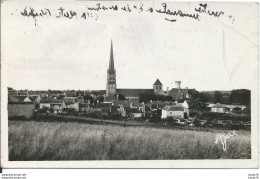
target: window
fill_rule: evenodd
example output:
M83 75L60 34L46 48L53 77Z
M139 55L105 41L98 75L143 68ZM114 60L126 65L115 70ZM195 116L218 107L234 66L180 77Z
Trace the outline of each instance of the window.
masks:
M172 112L169 113L172 114Z

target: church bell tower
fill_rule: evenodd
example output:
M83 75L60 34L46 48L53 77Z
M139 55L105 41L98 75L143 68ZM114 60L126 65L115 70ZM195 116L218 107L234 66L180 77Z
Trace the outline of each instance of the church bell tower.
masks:
M107 76L106 93L106 97L110 96L114 96L116 93L116 71L114 67L114 62L113 49L113 45L111 40L110 60L109 58L109 67L107 71Z

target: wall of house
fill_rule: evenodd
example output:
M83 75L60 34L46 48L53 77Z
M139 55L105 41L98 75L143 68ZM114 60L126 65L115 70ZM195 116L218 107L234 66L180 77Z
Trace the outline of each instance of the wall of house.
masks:
M189 109L188 108L184 108L184 112L188 113L186 114L189 115Z
M33 117L35 107L34 104L8 104L8 117L21 116L23 116L27 118L28 119L32 118L32 115Z
M180 118L184 118L184 111L170 111L162 110L162 113L161 118L174 117L174 118L179 117Z
M126 96L128 97L124 97L128 100L138 100L140 98L138 97L134 97Z
M142 113L132 113L132 114L134 118L138 118L142 117Z
M40 108L44 108L45 107L50 108L50 103L40 103Z
M161 118L163 119L167 118L167 111L166 110L162 110Z
M122 107L121 107L117 109L117 111L120 115L121 113L121 116L125 117L126 116L126 112L124 108Z
M71 105L66 105L67 108L72 108L77 110L75 111L79 111L79 103L77 102L78 103L69 104Z
M220 113L224 113L225 112L224 108L211 108L212 113L213 112Z

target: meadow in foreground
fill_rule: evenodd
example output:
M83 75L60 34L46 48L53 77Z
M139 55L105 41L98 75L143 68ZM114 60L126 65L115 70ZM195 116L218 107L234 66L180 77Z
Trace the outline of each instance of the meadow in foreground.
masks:
M94 125L78 123L52 122L15 121L14 121L9 121L9 133L8 137L9 153L9 161L31 161L54 160L159 160L182 159L247 159L251 158L251 149L250 132L237 131L238 135L227 139L227 147L225 152L223 146L220 141L216 145L215 141L217 132L194 131L167 129L161 129L141 127L126 127L107 125ZM223 134L227 134L230 131L222 131Z

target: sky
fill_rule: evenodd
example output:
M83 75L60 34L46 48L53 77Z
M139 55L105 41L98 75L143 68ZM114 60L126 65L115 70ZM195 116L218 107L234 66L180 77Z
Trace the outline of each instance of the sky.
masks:
M140 7L142 3L144 9L153 8L153 12L141 12L132 10L131 12L117 11L87 11L87 7L96 7L97 2L26 2L20 2L4 1L2 11L2 71L4 85L17 89L42 90L52 89L99 90L106 88L106 73L109 62L111 40L113 40L114 60L116 70L117 88L151 88L157 77L163 84L163 89L175 87L175 81L181 81L181 87L194 88L198 90L228 90L245 88L252 89L258 81L258 9L255 3L208 3L207 10L223 11L224 15L217 18L204 13L199 13L200 21L191 18L175 16L155 12L163 8L161 2L115 2L111 4L120 6L127 5ZM173 2L167 4L167 9L178 10L189 13L195 13L194 9L199 7L198 3ZM21 16L25 7L32 7L37 11L47 8L51 11L51 16L36 17L36 23L32 16ZM57 18L60 7L77 12L77 18L70 19L63 17ZM91 15L85 19L79 18L83 12L92 12L92 19ZM110 6L111 2L101 2L106 6ZM173 22L165 20L165 18L177 20Z

